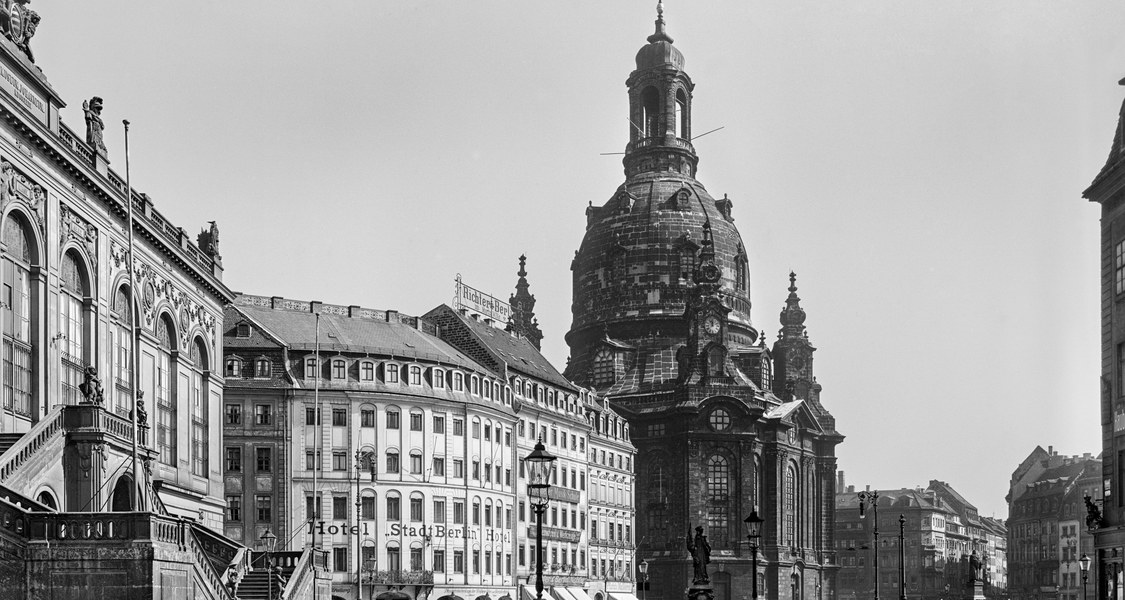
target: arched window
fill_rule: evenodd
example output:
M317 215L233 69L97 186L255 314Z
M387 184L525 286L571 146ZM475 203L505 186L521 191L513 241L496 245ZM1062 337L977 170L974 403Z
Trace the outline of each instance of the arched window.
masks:
M201 338L196 337L189 347L190 363L188 378L188 384L191 421L191 468L194 475L202 477L208 477L208 428L207 413L208 395L206 387L207 375L209 368L207 351Z
M39 503L53 509L58 509L58 506L52 493L46 490L44 490L38 495L37 500Z
M784 526L783 539L789 546L795 546L796 538L797 509L796 482L797 482L796 471L793 465L789 465L786 470L784 484L784 495L783 499L784 515Z
M85 271L73 250L64 254L60 269L59 319L59 342L61 362L60 376L62 391L62 403L67 404L76 404L83 398L78 387L84 379L87 320L86 311L84 306L88 288Z
M177 338L171 316L164 312L156 322L155 332L157 341L154 381L155 403L157 414L156 443L161 463L171 466L177 466L177 413L173 382L173 364L172 355L175 348L173 341Z
M610 385L614 383L616 379L615 359L614 354L611 350L603 348L596 353L593 364L593 380L594 385L600 387Z
M111 375L115 381L107 382L114 395L114 409L121 414L128 414L131 398L129 385L132 380L132 325L133 311L131 310L129 288L123 285L115 292L110 312L110 344L112 348L111 362Z
M744 255L740 255L735 258L735 268L736 290L743 293L747 291L748 271L747 259Z
M661 134L659 130L660 104L659 91L654 87L649 87L644 89L642 93L643 127L644 129L643 134L645 138L649 138L657 136Z
M686 140L690 139L689 129L687 116L688 112L687 107L687 100L685 92L682 89L677 91L675 107L675 130L679 138Z
M255 362L255 372L254 376L257 378L267 378L271 376L271 364L268 358L258 358Z
M707 363L708 373L713 376L725 376L724 365L725 352L721 346L712 346L707 353Z
M707 462L707 483L708 503L707 526L714 543L726 544L729 539L729 470L729 464L726 458L720 455L712 455Z
M31 416L34 374L32 349L38 345L33 333L37 328L32 325L37 312L33 308L33 298L37 297L37 285L32 281L31 267L38 262L25 223L12 214L4 220L2 237L6 250L3 256L2 272L3 294L0 298L3 314L3 407L21 415Z

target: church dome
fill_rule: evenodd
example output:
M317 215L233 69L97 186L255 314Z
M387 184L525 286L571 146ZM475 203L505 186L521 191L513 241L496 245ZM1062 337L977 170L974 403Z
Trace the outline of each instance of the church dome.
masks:
M637 67L626 81L629 98L629 140L622 160L626 179L603 205L587 207L587 229L571 265L573 278L572 326L565 339L572 349L569 372L580 383L589 378L596 353L609 344L634 357L648 356L662 365L661 372L674 371L676 351L688 337L687 308L697 286L696 277L706 234L713 240L714 263L719 269L718 290L727 312L724 339L737 347L751 347L760 337L750 318L749 272L746 247L733 221L731 199L713 197L697 179L698 157L692 144L692 108L694 84L683 68L684 58L665 31L662 5L658 5L656 29L636 56Z
M627 179L604 206L587 208L588 228L572 264L574 301L572 332L600 323L633 320L681 320L693 284L692 273L703 238L704 224L711 225L717 264L722 272L720 287L730 311L731 334L739 334L743 343L752 344L757 336L750 319L748 262L745 246L731 216L732 203L728 198L714 199L698 180L675 173L658 171L638 174Z

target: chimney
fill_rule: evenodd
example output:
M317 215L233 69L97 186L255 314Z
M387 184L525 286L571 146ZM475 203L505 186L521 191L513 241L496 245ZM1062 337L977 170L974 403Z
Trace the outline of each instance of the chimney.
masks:
M842 470L838 470L837 473L837 486L836 486L838 490L846 490L845 479L845 472Z
M1053 445L1049 445L1048 450L1048 455L1051 456L1055 456L1055 451L1054 453Z
M870 492L870 485L868 484L866 485L865 486L865 491Z
M853 485L848 485L847 488L847 492L850 493L854 493L855 491L855 486Z

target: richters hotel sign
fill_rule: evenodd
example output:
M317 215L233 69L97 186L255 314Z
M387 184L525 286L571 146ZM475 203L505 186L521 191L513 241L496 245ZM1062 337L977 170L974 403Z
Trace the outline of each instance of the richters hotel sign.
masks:
M467 528L461 525L449 526L442 524L405 525L391 522L383 536L388 537L399 537L425 539L439 539L444 538L478 540L493 542L511 542L511 532L490 528L482 530L475 528ZM370 523L355 524L337 523L319 521L309 524L308 533L324 536L337 537L362 535L370 536Z

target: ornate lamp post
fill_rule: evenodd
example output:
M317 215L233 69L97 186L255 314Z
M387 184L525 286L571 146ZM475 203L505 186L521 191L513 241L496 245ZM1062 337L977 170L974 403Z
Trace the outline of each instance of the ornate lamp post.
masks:
M536 582L537 600L542 600L543 580L543 559L544 551L542 541L542 523L549 500L551 465L557 458L546 451L540 439L531 453L525 458L528 472L528 489L529 501L536 515Z
M272 555L276 542L276 537L269 528L262 535L260 539L266 546L267 575L268 591L268 596L269 600L273 600L273 592L272 588L273 578L273 572Z
M899 523L900 527L899 536L900 569L900 600L907 600L906 592L905 565L905 554L904 533L906 520L904 514L900 514Z
M865 518L865 509L867 504L870 504L873 513L874 557L874 600L879 600L879 581L880 577L878 556L879 556L878 502L879 496L877 489L876 491L862 491L858 493L860 518Z
M752 563L752 593L751 600L757 600L758 595L757 578L757 573L758 563L757 558L758 544L761 533L761 526L764 521L757 513L755 508L749 516L744 521L751 551Z
M1086 600L1086 592L1089 570L1092 560L1084 553L1079 560L1080 569L1083 583L1083 600Z
M640 587L641 595L641 600L645 600L645 592L647 588L648 574L648 566L647 560L643 560L639 565L641 583Z

